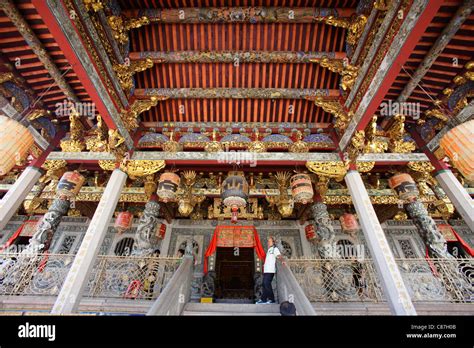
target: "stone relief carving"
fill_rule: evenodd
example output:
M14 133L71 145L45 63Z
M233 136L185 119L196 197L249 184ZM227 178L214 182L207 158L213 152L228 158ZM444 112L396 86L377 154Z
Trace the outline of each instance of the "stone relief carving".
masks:
M132 252L132 255L137 256L147 256L152 254L158 241L156 237L156 231L159 219L160 204L155 201L151 200L145 204L145 208L142 215L139 220L137 230L135 236L135 246Z

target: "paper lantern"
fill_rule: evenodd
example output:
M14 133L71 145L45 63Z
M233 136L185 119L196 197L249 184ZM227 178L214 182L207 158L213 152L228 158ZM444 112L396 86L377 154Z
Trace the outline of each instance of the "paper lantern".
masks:
M167 227L166 224L162 223L157 231L156 236L160 239L164 239L166 232Z
M440 147L444 150L445 154L449 157L454 167L458 169L461 174L468 180L470 181L474 180L474 120L471 120L455 127L446 133L442 138L440 142Z
M305 234L308 241L312 241L316 239L316 235L314 225L312 224L310 224L305 227Z
M6 175L16 164L25 158L29 150L34 143L33 137L27 128L18 122L5 116L0 116L0 176Z
M131 212L125 211L123 212L119 212L115 221L114 226L114 227L118 232L120 234L127 230L132 226L133 220L133 215Z
M296 174L291 177L290 182L292 193L293 198L296 203L306 204L312 200L314 193L309 175L305 174Z
M165 202L174 201L176 200L176 193L180 183L180 178L177 174L170 172L166 172L161 175L159 179L158 184L157 194L161 201Z
M69 199L74 198L79 192L85 180L84 176L79 173L75 171L71 171L69 172L65 172L61 178L57 186L56 192L58 197Z
M237 222L239 209L246 206L249 192L249 187L245 177L234 172L230 172L228 177L224 181L222 185L222 196L223 202L226 206L231 208L231 213L232 215L231 220L232 224Z
M356 233L359 229L359 225L356 217L354 214L344 213L340 218L341 228L343 232L349 234Z
M401 200L411 201L415 199L419 194L419 192L414 180L409 174L404 173L400 173L395 175L390 178L388 182L391 189L395 190L399 196Z

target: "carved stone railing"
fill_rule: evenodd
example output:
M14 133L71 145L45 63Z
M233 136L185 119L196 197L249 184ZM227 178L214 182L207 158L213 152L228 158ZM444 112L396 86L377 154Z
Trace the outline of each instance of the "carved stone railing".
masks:
M397 259L396 261L399 267L402 277L409 292L413 302L443 302L466 303L474 303L474 259L456 259L432 259L428 261L425 259Z
M191 285L193 274L193 256L187 255L183 257L181 264L168 283L157 300L153 304L147 314L148 315L179 315L183 312L184 307L189 300L191 291Z
M288 265L310 302L384 302L385 298L372 261L368 259L361 260L335 259L330 260L316 259L293 259L288 261ZM396 259L403 279L413 302L474 303L474 287L473 283L474 269L474 259L433 259L429 260L423 259Z
M84 292L84 297L101 298L146 299L154 299L158 297L179 266L179 258L167 258L120 256L111 256L99 255L94 266ZM0 296L7 295L57 296L60 290L74 259L75 255L53 254L32 254L28 255L10 254L0 254Z
M315 311L309 300L293 274L288 264L282 265L281 261L277 261L277 271L276 275L277 279L277 286L278 298L280 303L287 301L294 303L298 315L316 315Z

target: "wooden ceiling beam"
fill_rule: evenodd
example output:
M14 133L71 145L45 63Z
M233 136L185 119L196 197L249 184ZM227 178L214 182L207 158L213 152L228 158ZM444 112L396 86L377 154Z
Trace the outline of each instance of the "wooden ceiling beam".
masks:
M300 7L195 7L190 7L186 8L161 9L153 8L142 10L135 9L122 11L122 15L130 19L136 19L146 17L150 22L167 23L273 23L314 23L318 22L318 18L322 18L331 16L336 17L350 17L355 13L355 9L351 8L322 8Z
M112 97L114 91L107 88L105 80L109 78L98 68L102 62L93 59L93 54L98 52L94 46L88 44L93 41L85 41L84 37L90 39L88 32L77 29L81 24L78 11L76 16L71 16L67 9L67 5L72 5L72 3L61 0L31 0L43 20L48 26L49 30L52 34L80 80L84 88L92 99L96 109L103 119L109 129L118 129L119 133L123 136L125 144L129 149L133 149L133 141L130 134L127 130L123 121L120 116L120 111L119 102Z
M345 105L353 111L354 115L341 138L339 145L340 150L344 153L356 131L364 130L384 99L386 94L390 89L419 40L436 15L443 1L439 0L430 1L424 0L422 1L415 1L405 13L403 21L399 23L399 30L391 35L386 35L378 42L380 46L373 45L371 49L380 50L385 40L390 40L390 45L387 50L376 51L375 55L381 57L379 65L374 65L373 61L367 60L362 67L354 87L351 91ZM391 14L386 16L379 30L386 31L388 27L393 27L397 17L398 9L392 8ZM362 81L371 83L366 87L362 86Z
M241 63L311 63L318 59L325 58L342 60L346 58L346 52L315 52L269 51L176 51L172 52L156 51L145 51L141 52L130 52L129 59L133 61L150 58L156 63L232 63L230 64Z
M137 98L149 98L154 96L161 97L165 99L310 99L319 96L329 99L338 99L341 92L337 89L305 89L283 88L148 88L146 89L135 89L134 96Z

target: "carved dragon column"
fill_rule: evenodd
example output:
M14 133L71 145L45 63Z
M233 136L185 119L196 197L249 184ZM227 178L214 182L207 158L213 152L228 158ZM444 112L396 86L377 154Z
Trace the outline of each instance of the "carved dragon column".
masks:
M28 248L22 252L25 253L38 253L47 251L49 248L53 237L60 223L63 216L66 215L71 205L71 202L79 191L85 179L78 172L74 171L75 172L66 172L62 177L57 186L56 193L57 191L56 197L49 208L47 212L40 221L36 228L36 230L29 242Z
M314 202L311 208L314 220L314 224L316 229L316 232L319 238L318 249L321 258L326 259L337 258L338 256L335 246L334 239L335 241L335 232L330 219L327 208L326 204L319 202Z
M430 256L438 258L450 258L454 257L447 252L447 244L445 239L439 230L435 222L421 201L416 200L405 204L405 209L408 215L413 221L419 232L419 233L428 249Z
M156 232L159 221L158 220L160 209L160 205L156 194L152 194L150 200L146 204L143 214L140 218L135 236L135 244L136 248L132 251L132 255L146 257L152 254L158 242L158 238L156 236Z
M400 198L401 202L405 203L404 207L408 215L413 221L418 230L421 237L428 250L430 256L437 258L453 258L449 253L448 254L446 240L438 229L436 224L432 217L429 214L423 203L419 201L419 192L414 180L410 175L403 173L398 173L389 179L389 186L396 191Z

